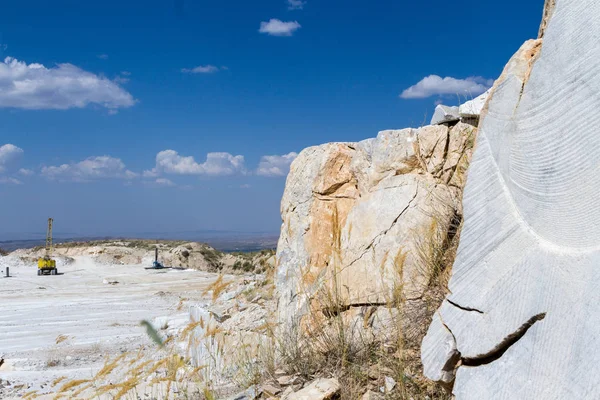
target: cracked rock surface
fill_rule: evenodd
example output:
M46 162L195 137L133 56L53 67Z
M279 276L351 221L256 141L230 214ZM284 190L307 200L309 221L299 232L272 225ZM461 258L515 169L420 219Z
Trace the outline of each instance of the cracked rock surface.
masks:
M428 126L418 129L390 130L380 132L377 137L357 143L332 143L305 149L293 163L287 181L281 207L283 222L277 255L278 263L276 280L278 301L278 319L284 332L301 325L303 316L310 311L323 310L326 306L319 302L316 293L332 284L334 273L339 281L341 306L352 314L351 308L385 305L391 299L394 289L402 285L403 295L407 300L418 299L426 288L430 276L421 257L419 246L432 237L446 237L451 225L461 214L460 203L465 172L470 159L476 129L468 124L457 122L448 125Z
M450 294L436 315L422 344L422 358L426 374L429 378L450 384L457 399L574 399L597 398L600 388L598 360L600 356L600 229L599 160L600 140L591 111L598 107L600 87L600 49L598 45L600 2L585 0L547 0L539 39L526 42L510 61L493 89L483 113L463 200L464 222L458 252L449 286Z

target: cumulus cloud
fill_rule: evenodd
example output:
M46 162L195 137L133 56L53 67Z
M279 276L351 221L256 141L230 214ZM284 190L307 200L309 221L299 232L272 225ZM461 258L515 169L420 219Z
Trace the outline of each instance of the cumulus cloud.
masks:
M213 65L207 65L203 66L197 66L190 69L189 68L185 68L181 69L181 72L187 73L200 74L208 74L217 72L221 69L215 66ZM220 67L224 70L228 69L226 68L228 67Z
M298 155L296 152L292 152L285 155L277 155L263 156L260 161L256 173L257 175L269 177L276 177L285 176L288 174L291 164Z
M5 184L22 185L23 183L19 180L15 178L9 177L0 177L0 184Z
M403 91L399 96L404 99L420 99L438 95L462 95L477 96L490 88L494 84L494 79L487 79L480 77L469 77L465 79L459 79L451 77L447 77L443 78L437 75L431 75L424 78L419 82Z
M155 180L155 183L160 186L166 186L168 187L175 186L175 185L171 180L164 178L159 178Z
M1 146L0 147L0 173L5 171L8 166L21 157L24 152L21 148L11 144L6 144Z
M306 4L306 1L298 0L287 0L288 8L290 10L296 10L303 9L305 4Z
M261 22L259 32L261 33L265 33L272 36L293 36L291 35L302 26L296 21L284 22L278 19L271 19L267 22Z
M111 109L129 107L135 104L135 100L132 95L122 88L114 81L83 70L71 64L59 64L52 68L48 68L41 64L34 63L28 64L7 56L0 64L0 107L28 109L58 109L83 108L90 104L96 104Z
M18 172L20 175L25 176L29 176L34 175L34 171L30 169L21 168Z
M107 156L101 156L99 157L91 157L77 163L65 164L58 166L46 166L42 168L41 174L47 178L53 180L65 181L84 182L100 179L120 179L131 180L138 175L127 169L125 165L120 159Z
M205 163L199 163L191 156L182 156L173 150L166 150L158 153L156 157L156 166L152 170L144 171L144 177L156 177L163 173L165 174L188 175L222 176L240 174L246 173L244 156L239 155L235 156L224 152L220 152L208 153Z

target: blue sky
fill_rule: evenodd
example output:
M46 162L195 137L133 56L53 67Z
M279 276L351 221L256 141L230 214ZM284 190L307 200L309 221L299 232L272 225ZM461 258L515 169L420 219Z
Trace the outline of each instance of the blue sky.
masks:
M524 40L536 37L544 1L506 1L501 5L479 1L362 1L334 0L192 1L188 0L83 2L34 0L4 4L0 13L0 144L0 238L43 231L46 217L54 216L58 231L80 234L115 235L136 232L177 232L195 230L222 230L276 232L280 227L279 204L289 163L304 147L334 141L356 141L375 136L379 130L417 126L429 120L436 103L457 104L457 91L471 97L491 83Z

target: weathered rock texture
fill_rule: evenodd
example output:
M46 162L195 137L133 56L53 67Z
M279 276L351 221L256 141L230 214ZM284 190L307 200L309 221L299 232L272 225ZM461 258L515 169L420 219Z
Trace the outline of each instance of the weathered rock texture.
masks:
M457 399L575 399L598 398L600 391L598 375L600 352L600 206L600 162L597 155L600 148L594 113L600 102L600 89L599 2L584 0L548 0L539 39L527 42L511 60L495 85L481 120L480 129L464 195L464 226L449 288L451 293L441 307L423 343L422 356L426 374L433 379L450 382L456 377L453 390Z
M288 333L304 325L303 316L326 310L332 301L344 309L367 306L384 306L399 296L408 301L422 297L432 275L424 259L429 249L424 248L432 236L445 238L452 225L461 217L460 201L465 173L470 158L475 128L467 124L459 123L451 127L442 125L411 129L383 131L375 138L356 143L334 143L305 149L292 165L282 202L283 224L277 254L278 264L276 281L278 294L278 316L281 329Z

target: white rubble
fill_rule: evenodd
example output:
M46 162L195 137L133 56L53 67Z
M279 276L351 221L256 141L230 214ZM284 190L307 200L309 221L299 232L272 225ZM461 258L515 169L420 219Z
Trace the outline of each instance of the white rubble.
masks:
M600 181L599 136L593 115L600 104L600 46L596 45L600 32L600 2L593 0L547 0L542 39L528 41L510 61L491 93L487 111L483 112L480 129L464 195L464 225L447 297L436 316L423 343L422 354L425 371L431 378L438 379L453 369L457 369L453 392L457 399L596 399L600 391L600 267ZM448 340L453 340L461 358L452 366Z

